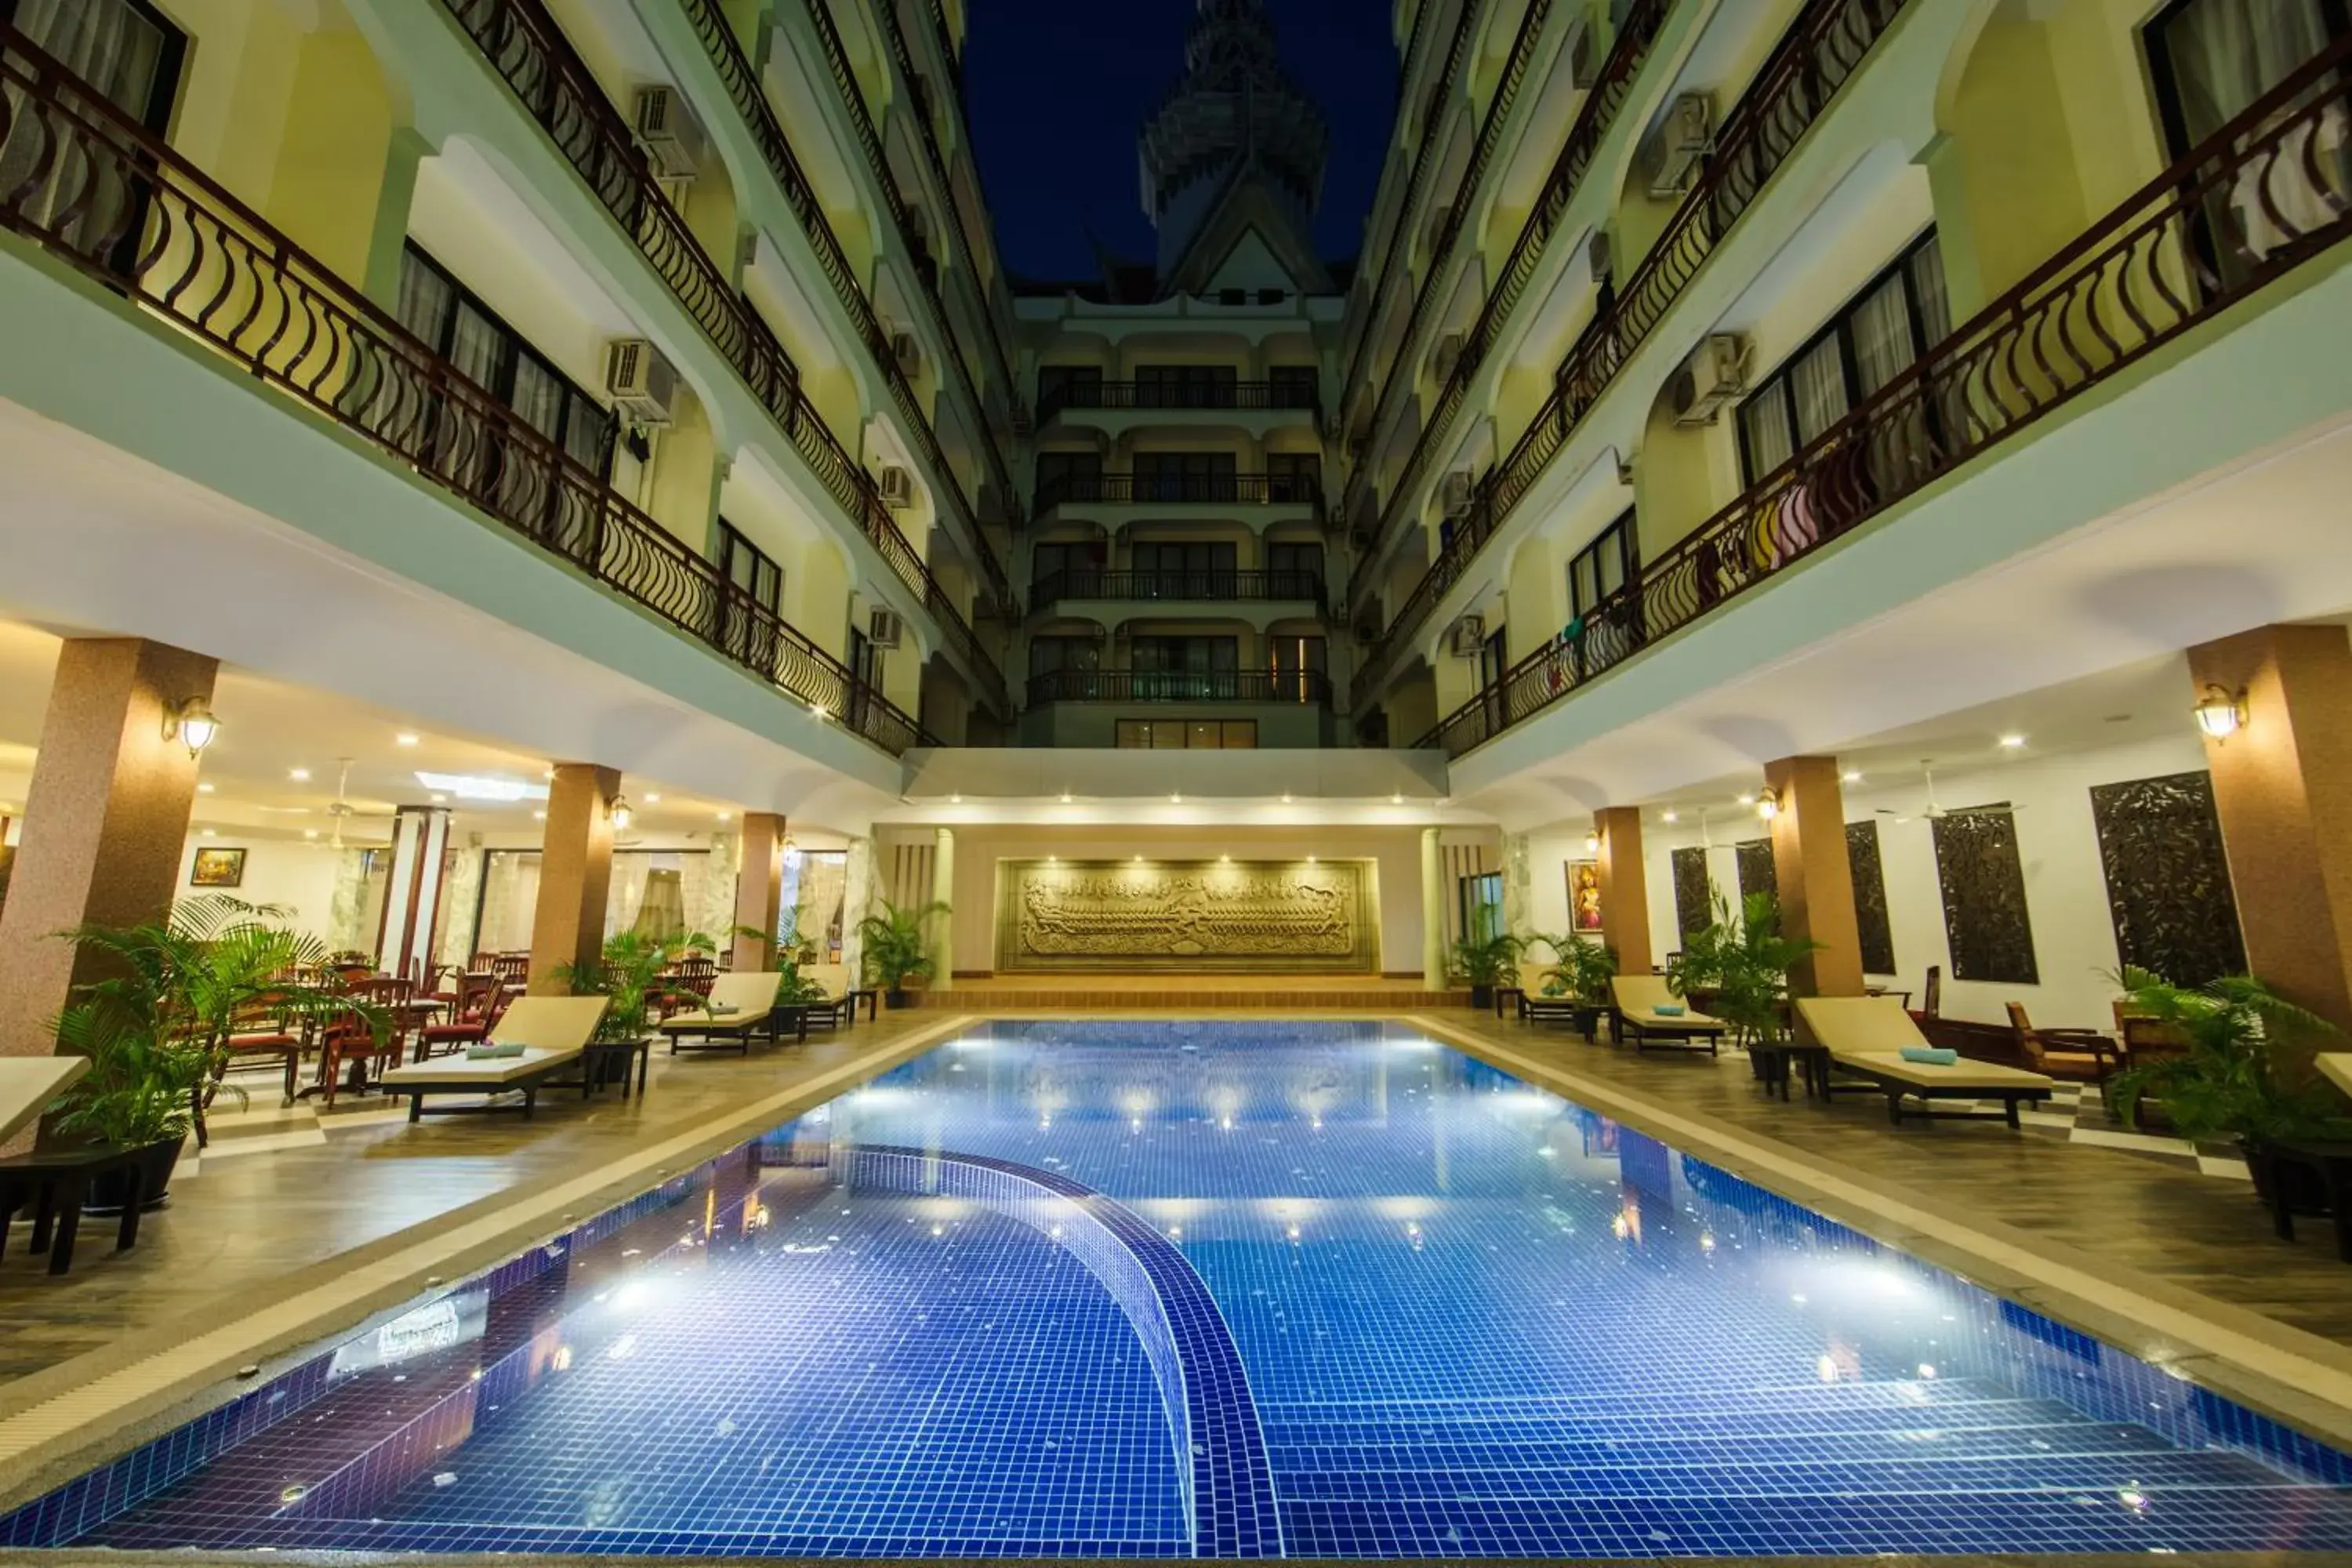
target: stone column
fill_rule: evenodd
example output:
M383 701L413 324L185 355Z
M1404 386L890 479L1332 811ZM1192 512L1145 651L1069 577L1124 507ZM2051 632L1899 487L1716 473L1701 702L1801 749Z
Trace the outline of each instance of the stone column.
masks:
M857 933L858 922L871 910L874 901L874 844L870 837L852 837L847 843L845 856L843 909L843 963L853 983L862 984L862 943Z
M934 967L931 989L949 990L953 984L954 952L951 907L954 901L955 843L952 830L943 827L936 829L929 900L950 907L950 912L935 915L932 920L931 946Z
M7 901L0 914L0 1055L47 1055L56 1047L52 1024L76 982L89 978L89 964L54 934L87 922L125 926L166 917L177 891L199 768L183 740L164 732L169 713L186 700L211 699L218 665L212 658L142 639L70 639L61 647L28 790Z
M1434 993L1445 989L1448 966L1443 860L1439 829L1433 827L1423 830L1420 849L1423 926L1422 943L1424 988Z
M611 877L614 832L608 804L621 792L619 770L571 762L557 765L547 807L540 884L534 915L528 988L530 994L567 994L569 987L556 972L562 965L590 966L599 960L604 939Z
M1615 957L1620 974L1647 975L1654 964L1647 897L1641 816L1638 807L1609 807L1596 814L1594 821L1599 843L1597 871L1601 900L1601 942Z
M2352 645L2341 626L2272 626L2188 649L2193 700L2202 700L2209 683L2245 698L2247 721L2235 734L2205 742L2217 812L2237 899L2249 969L2291 1000L2352 1031Z
M731 968L738 972L765 972L774 963L775 939L780 924L783 867L783 844L788 831L785 816L777 814L746 813L742 819L733 921L737 927L751 927L767 934L758 941L735 931L732 936Z
M1767 763L1765 783L1779 799L1779 811L1769 826L1782 934L1796 939L1810 939L1822 945L1790 972L1792 995L1861 995L1864 989L1849 852L1846 842L1839 765L1834 757L1789 757Z

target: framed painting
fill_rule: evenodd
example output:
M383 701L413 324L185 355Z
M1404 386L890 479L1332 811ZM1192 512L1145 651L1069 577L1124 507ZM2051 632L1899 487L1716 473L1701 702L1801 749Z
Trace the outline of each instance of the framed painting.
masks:
M191 868L189 885L201 888L233 889L241 887L247 851L243 847L232 848L202 848L196 851Z
M1572 930L1578 932L1598 933L1603 929L1601 891L1597 860L1570 861L1567 867L1568 887Z

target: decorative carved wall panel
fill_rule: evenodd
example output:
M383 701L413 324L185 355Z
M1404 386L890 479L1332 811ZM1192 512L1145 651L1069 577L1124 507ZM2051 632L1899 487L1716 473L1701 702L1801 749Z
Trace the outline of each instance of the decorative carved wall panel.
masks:
M1678 931L1685 938L1706 927L1711 920L1712 890L1706 849L1697 846L1673 849L1670 858Z
M1315 863L1166 861L1000 861L996 968L1005 971L1159 970L1362 973L1375 969L1378 957L1370 868L1365 862L1323 860Z
M1738 877L1742 904L1749 897L1759 893L1777 895L1777 873L1771 840L1768 837L1741 842L1736 846Z
M2246 964L2240 921L2208 773L2197 772L2095 786L2089 791L2109 898L2110 911L2121 962L2154 972L2179 985L2196 986L2220 975L2242 973Z
M1863 966L1867 974L1893 975L1896 973L1888 902L1885 887L1877 823L1874 818L1847 824L1846 836Z
M1948 812L1931 824L1954 980L2021 984L2039 984L2013 814L2007 803Z

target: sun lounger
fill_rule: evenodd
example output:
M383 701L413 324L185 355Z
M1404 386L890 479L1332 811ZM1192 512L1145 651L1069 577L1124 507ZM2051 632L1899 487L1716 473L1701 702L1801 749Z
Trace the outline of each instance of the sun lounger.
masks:
M824 1001L812 1005L812 1016L822 1016L827 1024L854 1024L859 1001L864 1001L869 1019L877 1016L879 991L853 985L845 964L814 964L802 967L803 977L814 983L824 993Z
M2315 1058L2315 1064L2322 1075L2347 1096L2352 1096L2352 1052L2322 1053Z
M1654 975L1622 975L1612 978L1614 1037L1621 1042L1631 1039L1638 1053L1649 1045L1685 1049L1703 1049L1715 1056L1729 1026L1720 1020L1686 1007L1671 991L1664 977Z
M555 1075L578 1067L610 1002L604 996L562 997L525 995L510 1003L489 1035L490 1045L523 1045L522 1055L508 1058L477 1058L457 1054L396 1068L383 1073L379 1081L385 1091L411 1098L409 1121L420 1120L426 1097L433 1095L488 1096L481 1104L440 1108L445 1112L481 1112L520 1109L526 1118L531 1116L539 1089L550 1086ZM521 1093L520 1103L502 1102L497 1097L510 1090Z
M2019 1126L2019 1104L2047 1101L2055 1081L2045 1075L1963 1058L1951 1065L1906 1060L1901 1053L1905 1047L1927 1047L1929 1044L1901 1004L1892 997L1812 997L1797 999L1798 1015L1828 1053L1832 1069L1826 1093L1862 1091L1882 1093L1886 1099L1890 1121L1898 1124L1906 1113L1925 1119L1991 1119L1996 1113L1979 1111L1936 1111L1923 1107L1935 1100L2000 1100L2003 1109L1997 1114L2013 1128ZM1862 1080L1860 1084L1836 1082L1840 1071ZM1905 1100L1918 1100L1923 1108L1906 1110Z
M734 1049L748 1057L754 1035L764 1034L772 1044L777 1037L780 1008L776 1003L783 976L778 972L725 973L715 977L705 1007L677 1014L658 1024L658 1029L668 1037L671 1055L682 1050ZM805 1016L797 1020L799 1037L805 1039ZM691 1037L697 1044L683 1043Z
M38 1119L56 1096L88 1071L89 1059L78 1055L46 1056L0 1057L0 1144L4 1144L18 1131Z

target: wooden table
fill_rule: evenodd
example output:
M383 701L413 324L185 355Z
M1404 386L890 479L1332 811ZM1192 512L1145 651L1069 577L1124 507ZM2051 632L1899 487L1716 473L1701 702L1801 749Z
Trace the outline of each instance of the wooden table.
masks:
M117 1227L116 1250L127 1250L136 1243L142 1205L148 1195L142 1190L141 1165L148 1152L144 1149L107 1149L27 1153L0 1160L0 1246L5 1246L7 1218L29 1199L35 1205L29 1250L48 1253L47 1274L59 1277L69 1271L81 1214L92 1184L100 1177L118 1171L126 1173L125 1201Z
M1792 1063L1801 1076L1809 1100L1826 1092L1831 1058L1827 1047L1786 1040L1774 1045L1750 1043L1748 1050L1758 1079L1773 1093L1785 1101L1790 1098L1790 1088Z
M2291 1176L2299 1172L2314 1175L2327 1202L2327 1212L2333 1215L2338 1257L2352 1264L2352 1142L2294 1141L2265 1144L2258 1153L2250 1152L2250 1159L2258 1159L2267 1166L2267 1189L2277 1236L2284 1240L2294 1240L2294 1206Z

